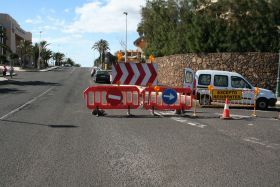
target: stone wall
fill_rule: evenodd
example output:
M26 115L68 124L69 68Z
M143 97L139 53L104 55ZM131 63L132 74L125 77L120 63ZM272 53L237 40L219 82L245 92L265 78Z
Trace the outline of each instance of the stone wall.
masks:
M234 71L241 74L250 81L252 85L260 87L269 89L275 91L276 87L278 64L279 53L261 53L253 52L251 53L208 53L198 54L194 53L168 56L156 58L154 63L158 63L158 80L159 84L171 86L182 86L183 80L183 68L190 68L194 70L194 71L198 70L209 69L217 70Z

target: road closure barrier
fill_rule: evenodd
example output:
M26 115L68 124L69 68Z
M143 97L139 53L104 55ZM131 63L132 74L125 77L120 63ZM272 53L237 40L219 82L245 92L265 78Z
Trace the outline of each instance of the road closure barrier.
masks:
M128 109L128 110L132 109L136 109L139 107L140 103L140 93L139 89L135 86L103 86L99 85L101 86L92 86L87 88L84 92L84 97L86 100L86 105L88 109L93 109L91 110L98 109Z
M251 89L234 89L230 90L222 89L214 89L213 86L209 85L208 88L200 88L196 90L196 97L198 101L199 99L200 106L206 107L213 106L213 107L220 106L225 103L227 97L228 101L228 104L232 107L253 107L254 111L252 115L256 117L256 103L257 97L259 93L259 88ZM196 115L196 111L194 111L194 115Z
M254 90L233 90L213 89L198 89L196 93L197 97L201 106L213 106L223 104L224 104L226 99L227 97L231 106L244 107L254 107L256 91Z
M142 96L143 104L143 108L147 109L158 110L187 110L191 108L192 106L192 98L193 98L192 94L192 90L188 88L177 88L159 87L160 86L151 87L151 86L144 89L141 94Z

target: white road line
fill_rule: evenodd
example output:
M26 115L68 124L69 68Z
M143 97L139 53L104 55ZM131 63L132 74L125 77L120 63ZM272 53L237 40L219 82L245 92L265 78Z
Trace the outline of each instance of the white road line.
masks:
M161 113L155 112L153 113L163 118L164 117ZM150 110L150 111L152 115L152 110Z
M239 119L244 118L251 118L252 116L236 115L232 114L229 115L232 117L241 118ZM223 114L215 113L215 115L217 115L221 116Z
M245 140L245 141L257 144L265 146L266 144L261 142L256 138L246 138L242 139Z
M28 105L32 103L37 100L37 99L41 97L53 89L53 88L54 87L50 88L38 96L37 96L30 100L26 103L17 108L13 110L7 114L1 117L0 120L2 120L15 113L19 111Z
M186 124L200 128L203 128L207 126L199 123L192 122L182 118L178 117L172 117L169 119L171 119L178 122L185 124ZM165 112L154 112L155 114L163 118L164 118L165 113L166 114ZM169 113L167 113L167 114L171 114Z
M253 126L255 124L248 124L248 126Z
M70 72L70 76L76 69L77 68L72 68L74 69Z
M268 148L278 149L280 148L280 144L272 143L267 142L269 141L261 141L257 138L253 137L248 137L250 138L244 138L243 140L248 142L256 144L267 147Z

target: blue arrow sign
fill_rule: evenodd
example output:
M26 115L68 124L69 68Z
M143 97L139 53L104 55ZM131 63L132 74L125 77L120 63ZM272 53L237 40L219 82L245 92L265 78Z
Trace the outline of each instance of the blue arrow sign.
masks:
M162 94L162 98L163 102L169 105L174 104L177 100L177 92L175 90L171 89L167 89L165 90L164 90Z

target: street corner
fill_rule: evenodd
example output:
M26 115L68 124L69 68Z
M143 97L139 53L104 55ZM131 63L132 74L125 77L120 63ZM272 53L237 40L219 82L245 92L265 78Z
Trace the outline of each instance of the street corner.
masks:
M8 79L3 77L0 77L0 82L5 81L9 80Z

